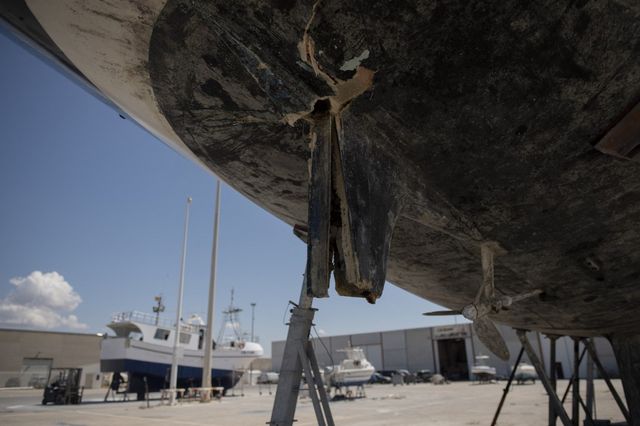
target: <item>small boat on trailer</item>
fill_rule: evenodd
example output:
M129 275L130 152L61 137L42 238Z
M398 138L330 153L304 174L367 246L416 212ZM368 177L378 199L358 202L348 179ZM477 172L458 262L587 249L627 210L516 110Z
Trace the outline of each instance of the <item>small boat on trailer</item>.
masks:
M496 368L487 365L487 361L490 357L486 355L480 355L475 357L476 359L475 365L472 367L471 372L474 375L475 379L481 383L488 383L495 379L496 375Z
M339 364L328 369L325 373L325 377L329 385L338 389L351 386L361 386L368 382L375 371L375 367L366 359L363 349L358 347L351 347L339 350L346 353L346 358Z
M521 362L516 369L515 375L514 377L518 384L525 384L528 380L535 384L537 378L538 380L538 375L536 371L534 366L524 362Z
M145 394L145 378L149 392L156 392L168 387L176 328L172 321L160 318L158 314L151 314L135 311L114 314L111 321L107 326L115 332L115 337L105 337L101 346L101 372L128 373L128 392L136 393L139 400L143 399ZM234 338L218 338L219 345L212 341L212 385L228 389L234 386L255 359L263 355L263 348L259 343L245 341L240 334ZM201 383L206 328L201 319L197 317L180 326L178 353L178 388L200 387ZM240 310L231 305L225 313L227 317L223 325L222 337L225 330L238 330L238 324L235 317Z

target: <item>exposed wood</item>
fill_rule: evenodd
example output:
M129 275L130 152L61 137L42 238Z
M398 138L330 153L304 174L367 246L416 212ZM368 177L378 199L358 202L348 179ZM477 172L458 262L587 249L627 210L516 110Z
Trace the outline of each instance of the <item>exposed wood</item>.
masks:
M308 273L307 284L309 295L315 297L328 297L328 293L330 274L330 256L331 252L330 241L331 201L331 151L332 143L331 138L333 123L333 118L326 110L323 115L319 116L313 127L310 139L309 192L307 248L307 269Z
M603 153L623 158L640 162L640 103L634 107L594 146Z

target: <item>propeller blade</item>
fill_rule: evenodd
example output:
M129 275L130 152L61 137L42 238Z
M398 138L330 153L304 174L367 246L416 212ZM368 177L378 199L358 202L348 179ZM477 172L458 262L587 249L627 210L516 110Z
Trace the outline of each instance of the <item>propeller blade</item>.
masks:
M503 338L494 323L490 319L485 316L476 319L473 323L473 329L480 340L491 352L504 361L508 361L510 356L508 348Z
M430 316L442 316L457 315L461 315L463 311L459 310L445 310L443 311L437 311L427 312L423 313L423 315Z

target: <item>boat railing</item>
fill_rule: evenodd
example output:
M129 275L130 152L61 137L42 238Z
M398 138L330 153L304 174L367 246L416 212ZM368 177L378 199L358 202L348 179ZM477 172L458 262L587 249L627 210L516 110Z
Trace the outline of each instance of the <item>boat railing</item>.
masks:
M135 322L172 329L175 327L174 322L165 318L160 318L153 314L145 313L137 311L131 311L127 312L121 312L113 314L111 320L112 323ZM182 323L181 326L181 331L184 332L197 333L200 326Z

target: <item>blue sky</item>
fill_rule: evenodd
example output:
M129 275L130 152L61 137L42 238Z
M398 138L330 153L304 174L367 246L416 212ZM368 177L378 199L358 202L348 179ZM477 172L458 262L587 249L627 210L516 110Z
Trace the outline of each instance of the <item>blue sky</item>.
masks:
M114 111L1 32L0 49L3 64L0 74L0 303L17 300L15 277L27 277L34 271L59 272L82 300L69 314L75 315L87 332L104 331L112 312L132 310L151 311L154 295L163 294L167 305L166 315L175 315L185 202L187 196L193 197L185 286L184 313L206 314L215 184L215 177L169 148L129 120L124 120ZM292 235L291 228L231 189L223 185L218 267L218 288L216 304L216 329L220 324L220 312L229 300L230 288L235 288L237 305L246 310L241 317L245 330L250 328L250 302L257 302L255 331L268 352L271 341L286 338L284 322L287 300L297 300L305 262L306 247ZM316 327L331 335L450 323L454 318L425 318L421 313L435 306L387 283L383 297L375 306L362 300L338 297L333 291L331 298L317 301Z

